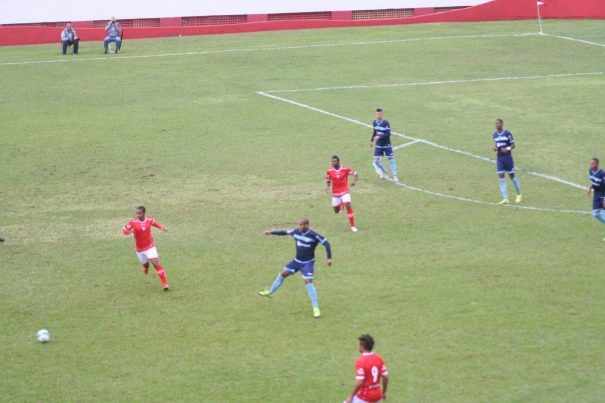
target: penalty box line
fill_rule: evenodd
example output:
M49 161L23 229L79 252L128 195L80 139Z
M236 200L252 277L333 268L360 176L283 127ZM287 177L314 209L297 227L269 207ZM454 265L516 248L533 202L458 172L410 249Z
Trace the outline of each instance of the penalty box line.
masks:
M358 120L334 113L306 104L266 92L259 91L257 94L268 98L309 110L318 113L336 118L354 124L368 128L372 128L372 125ZM492 163L496 162L495 160L465 151L446 146L424 139L411 136L400 132L392 131L392 134L411 141L402 145L407 146L414 144L422 143L436 148L466 156L476 159ZM582 185L551 175L541 173L534 171L519 168L519 170L528 174L534 176L578 189L586 189ZM487 201L481 203L489 204Z
M526 80L532 80L554 78L563 78L587 76L594 76L605 75L603 71L595 72L564 73L541 75L521 76L491 77L472 79L449 80L437 81L429 81L405 83L383 84L357 85L325 87L293 89L277 90L265 91L266 94L289 93L312 92L357 89L372 89L387 88L410 87L435 86L437 85L460 84L487 82Z
M440 85L493 81L518 80L526 80L588 76L605 75L605 72L598 72L572 73L551 74L547 75L522 76L487 78L463 80L431 81L413 83L378 85L349 86L313 89L289 90L260 91L256 94L313 111L319 113L347 121L351 123L369 128L373 128L370 124L351 118L340 115L277 95L275 93L292 92L302 92L359 88L377 88L411 86ZM411 141L403 146L421 143L437 148L488 162L495 163L495 160L458 149L446 146L421 138L410 136L404 133L392 131L393 134ZM554 176L518 167L518 170L528 174L572 187L578 189L585 189L585 186Z
M511 204L507 205L499 205L498 203L485 201L438 192L431 191L403 183L395 182L390 178L386 178L392 183L402 188L437 197L476 204L519 209L524 210L546 212L557 213L580 214L584 215L591 214L591 212L578 210L564 209L553 209L522 205L515 205Z

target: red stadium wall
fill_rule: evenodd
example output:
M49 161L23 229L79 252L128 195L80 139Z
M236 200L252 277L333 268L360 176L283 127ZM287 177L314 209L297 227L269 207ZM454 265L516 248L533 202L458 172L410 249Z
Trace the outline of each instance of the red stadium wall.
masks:
M354 11L258 15L162 18L139 20L128 20L124 27L125 39L147 38L251 32L336 27L349 27L443 22L470 22L533 19L537 17L536 0L493 0L476 6L463 8L443 9L360 10ZM64 23L46 23L21 26L17 25L0 27L0 46L57 43ZM543 0L542 12L543 18L605 18L605 0ZM103 28L104 21L73 22L82 41L101 41L105 35Z

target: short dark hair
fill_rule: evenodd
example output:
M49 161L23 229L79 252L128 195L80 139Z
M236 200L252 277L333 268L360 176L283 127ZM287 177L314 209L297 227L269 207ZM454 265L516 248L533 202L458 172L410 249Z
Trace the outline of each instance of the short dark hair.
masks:
M335 159L340 162L340 158L336 155L334 155L333 154L332 159Z
M503 119L499 118L497 118L496 121L501 123L502 125L503 123Z
M138 210L139 210L143 212L144 213L146 212L146 208L142 205L140 205L135 209Z
M358 339L360 343L365 350L369 352L373 351L374 345L374 340L372 336L368 334L363 334L365 335L361 335Z
M376 112L383 112L383 109L382 108L378 108L377 107Z
M309 219L305 218L303 218L300 220L303 224L308 225L310 224Z
M600 161L599 160L597 157L594 157L590 160L597 162L595 163L599 164Z

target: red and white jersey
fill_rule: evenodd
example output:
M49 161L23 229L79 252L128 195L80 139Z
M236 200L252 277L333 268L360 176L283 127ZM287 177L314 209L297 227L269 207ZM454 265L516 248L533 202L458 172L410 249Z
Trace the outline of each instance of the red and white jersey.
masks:
M329 168L326 173L326 180L330 181L332 188L332 193L334 197L339 197L345 194L349 193L349 189L348 180L349 175L356 175L356 172L352 168L341 166L338 170L333 167Z
M137 252L143 252L155 246L151 230L151 226L158 228L164 228L161 224L155 221L152 217L146 216L144 220L142 221L135 217L128 222L123 228L123 234L128 235L134 232L135 243Z
M388 376L388 371L384 362L381 356L372 352L362 354L357 360L355 364L356 372L356 379L359 381L363 380L363 384L356 395L360 399L367 402L376 402L382 400L381 380L383 376Z

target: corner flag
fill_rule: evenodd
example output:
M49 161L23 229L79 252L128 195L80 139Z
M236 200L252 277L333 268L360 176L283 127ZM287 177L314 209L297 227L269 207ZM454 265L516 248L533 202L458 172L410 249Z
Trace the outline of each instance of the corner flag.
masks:
M543 35L543 31L541 17L540 6L543 6L545 3L542 1L538 1L540 0L536 1L537 14L539 26L539 34Z

